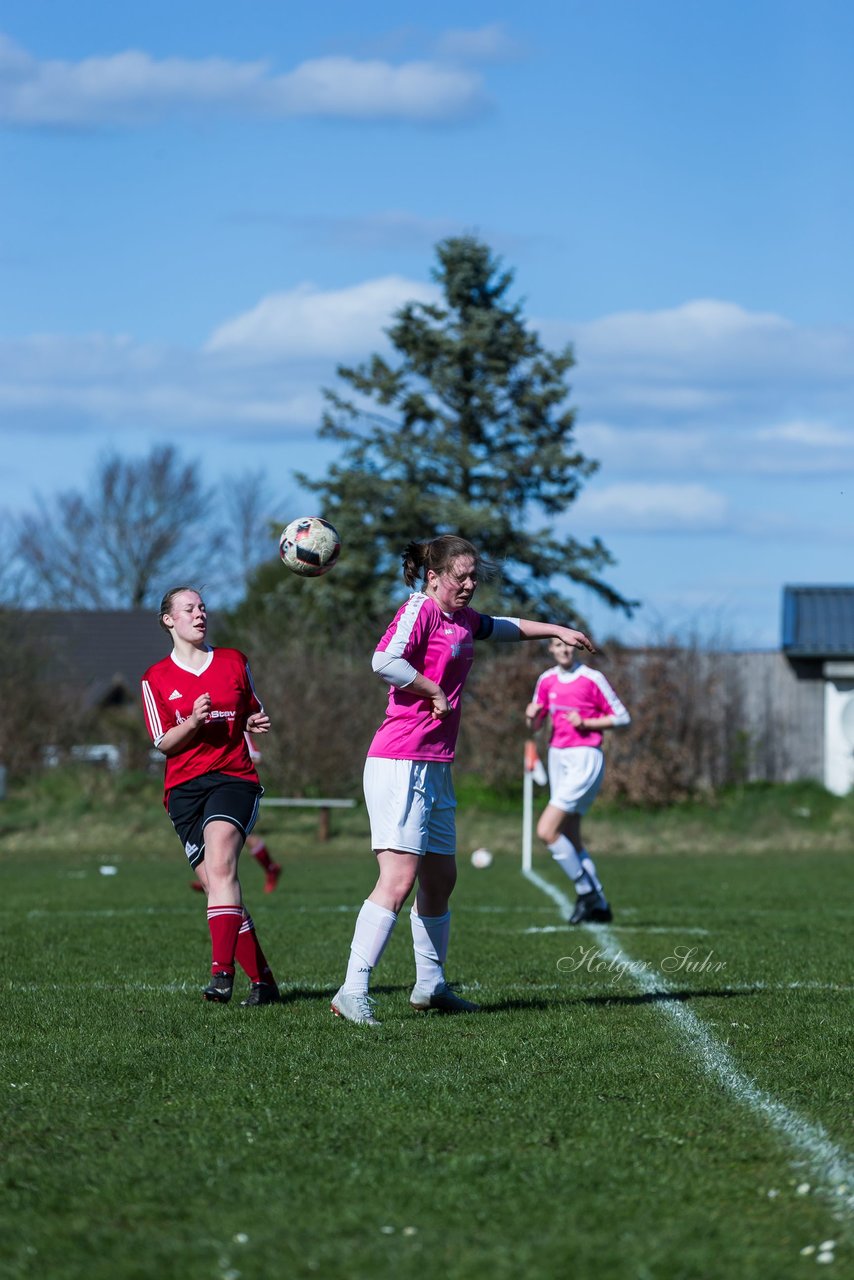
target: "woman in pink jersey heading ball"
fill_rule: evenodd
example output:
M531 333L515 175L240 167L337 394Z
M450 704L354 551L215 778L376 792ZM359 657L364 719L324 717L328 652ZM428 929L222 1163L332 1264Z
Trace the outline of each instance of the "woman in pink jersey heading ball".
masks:
M549 647L557 665L540 675L525 713L529 729L534 732L548 715L550 723L548 762L550 799L538 822L537 832L559 866L574 883L577 899L568 923L609 922L613 915L597 875L596 867L583 844L580 821L594 801L604 778L605 762L601 747L603 731L630 724L630 715L602 673L578 661L573 649L555 637Z
M364 775L364 789L371 826L371 839L378 866L378 881L357 917L345 980L331 1002L332 1013L354 1023L378 1025L368 991L370 976L381 957L402 908L417 883L417 892L410 918L417 976L409 1002L416 1012L473 1013L478 1007L456 995L446 983L444 968L450 933L449 900L456 881L455 799L451 770L460 721L462 692L473 661L475 640L508 641L555 638L572 648L594 649L584 634L559 624L485 615L470 607L482 562L473 544L455 535L443 535L426 542L412 541L403 553L403 579L410 588L422 584L399 609L373 655L373 669L390 687L386 715L369 748Z

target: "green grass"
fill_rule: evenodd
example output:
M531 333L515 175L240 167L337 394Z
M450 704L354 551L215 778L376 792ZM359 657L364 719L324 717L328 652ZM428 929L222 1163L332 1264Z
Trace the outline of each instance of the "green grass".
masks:
M58 775L1 805L4 951L0 1092L4 1101L0 1271L2 1277L276 1280L280 1277L441 1277L445 1280L575 1277L701 1280L804 1277L817 1266L801 1249L834 1238L833 1275L851 1270L854 1212L806 1153L710 1074L664 1006L677 1000L729 1054L735 1067L803 1123L817 1125L854 1165L850 944L853 910L850 806L788 789L758 790L656 816L601 810L587 828L616 911L612 935L627 958L646 963L654 995L629 976L566 961L600 945L600 932L563 928L555 904L518 874L519 814L501 805L460 811L460 849L486 844L497 852L492 869L477 873L461 858L449 974L485 1011L469 1018L416 1017L407 1009L412 973L407 921L403 918L375 978L381 1029L355 1028L331 1017L327 1001L339 984L356 909L373 884L364 813L333 815L333 840L318 846L311 813L264 813L262 829L286 868L276 894L262 896L260 872L246 855L241 872L246 896L286 997L283 1006L250 1011L206 1005L199 997L208 955L204 911L151 780ZM664 972L679 947L713 955L717 970ZM568 882L538 853L536 871L565 892Z

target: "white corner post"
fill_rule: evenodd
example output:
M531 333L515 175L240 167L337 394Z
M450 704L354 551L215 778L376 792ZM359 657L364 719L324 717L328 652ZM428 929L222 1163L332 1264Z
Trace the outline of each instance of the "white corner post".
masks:
M532 868L533 808L534 781L533 772L537 757L535 744L530 740L525 746L523 774L522 839L522 873L529 872Z

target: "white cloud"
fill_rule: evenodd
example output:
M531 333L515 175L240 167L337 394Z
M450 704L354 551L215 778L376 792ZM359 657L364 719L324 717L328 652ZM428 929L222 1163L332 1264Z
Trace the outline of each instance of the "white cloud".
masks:
M334 116L363 119L400 119L423 122L448 120L467 116L483 108L485 101L479 76L473 72L425 61L414 61L395 67L379 60L361 62L345 57L330 57L305 62L289 75L275 78L271 85L270 108L276 114Z
M267 213L245 210L234 215L233 220L239 224L284 226L298 234L303 241L319 245L384 251L415 248L428 251L439 241L449 236L465 234L466 228L461 221L444 218L430 218L400 209L390 209L362 215L337 215L325 213L302 215ZM489 243L494 243L499 237L492 237Z
M749 378L767 377L772 370L779 373L781 364L790 360L804 337L790 321L770 313L752 313L735 304L710 299L689 301L680 307L654 312L619 313L577 326L573 336L581 366L593 378L605 367L611 376L618 370L620 387L632 386L632 397L652 408L682 410L720 402L729 380L747 374ZM691 405L689 395L697 402Z
M0 342L0 425L16 431L25 422L35 431L72 427L79 432L107 426L121 433L142 428L180 433L206 429L219 434L237 429L258 434L315 431L323 409L322 387L334 384L336 363L351 358L363 358L386 344L383 332L400 306L413 299L432 300L439 295L435 286L391 275L342 290L323 291L309 284L261 300L255 308L218 326L202 351L137 343L131 337L94 334L77 337L38 335Z
M323 291L306 282L292 290L267 296L249 311L219 325L205 346L208 352L229 354L252 360L265 360L278 355L289 357L310 355L341 358L364 352L382 338L382 330L390 324L394 312L409 300L433 301L440 295L437 287L393 275L339 290Z
M792 323L772 313L753 313L733 303L712 299L700 299L687 302L679 307L655 312L634 312L616 313L582 326L588 348L593 352L619 349L627 356L658 359L665 352L674 356L694 355L701 350L713 355L723 349L729 350L734 342L741 342L746 338L755 343L758 338L775 339L794 330Z
M679 532L718 531L726 527L729 503L724 495L699 484L650 483L626 483L584 490L573 511L573 521L591 523L606 530L657 532Z
M261 434L270 430L303 432L318 425L322 408L321 385L333 378L332 362L294 362L285 369L269 371L262 384L205 353L137 344L127 338L111 338L96 334L77 338L46 335L0 343L0 425L14 432L26 424L33 431L51 432L71 428L79 432L110 427L120 434L144 428L177 433L201 430L232 433L236 428Z
M413 299L434 300L439 294L435 286L390 275L341 290L324 291L308 284L262 299L254 308L221 324L201 351L141 344L126 336L95 334L78 337L45 334L0 342L0 423L15 429L25 420L36 430L53 431L59 426L85 430L109 426L120 432L143 428L177 432L245 430L256 434L311 431L318 427L323 407L322 387L335 384L335 365L342 360L363 358L386 344L383 332L400 306Z
M843 328L803 328L774 313L752 312L732 303L706 299L690 301L679 307L660 311L619 313L581 324L541 321L537 326L550 346L573 341L578 361L577 375L596 381L605 373L611 382L618 373L618 387L630 386L635 397L644 390L649 404L660 398L662 408L683 409L688 393L695 395L699 406L721 404L737 381L739 393L773 379L776 386L787 387L803 379L825 382L829 389L843 387L850 389L854 380L854 333Z
M440 293L435 285L392 274L331 291L307 283L263 298L243 313L223 319L200 350L139 343L128 335L38 335L0 342L0 429L39 432L113 430L120 436L137 428L191 436L202 430L223 438L236 431L267 439L315 431L323 408L321 387L334 386L337 363L355 363L388 346L385 334L397 310L409 300L436 301ZM682 371L677 361L657 408L651 395L657 385L626 369L623 349L600 350L595 374L576 369L571 401L581 409L576 435L582 452L603 464L600 474L583 493L577 509L590 527L708 529L724 518L723 492L740 511L739 476L773 484L793 478L851 476L854 469L851 372L839 369L825 379L824 354L811 366L804 356L800 374L786 383L759 370L734 371L722 357L716 376L697 377L689 354ZM815 332L783 324L776 328L804 350L827 354ZM735 319L745 333L752 330L748 312ZM828 403L827 383L838 390Z
M594 419L633 430L713 433L731 451L730 464L735 470L776 469L791 455L773 444L795 448L794 436L760 439L756 432L770 424L809 420L822 424L824 431L849 432L854 401L854 330L799 326L774 313L752 312L729 302L697 300L663 311L622 313L579 324L540 322L536 325L549 347L573 341L578 364L572 375L575 402ZM813 469L826 464L826 451L809 459Z
M301 243L330 247L363 250L379 250L385 255L394 250L416 250L430 256L437 242L450 236L475 235L484 240L500 255L515 256L528 250L535 238L514 235L501 230L460 219L424 216L405 209L388 209L360 214L335 214L324 210L296 215L282 210L243 207L230 216L229 221L241 226L281 227L298 236Z
M502 23L496 22L474 29L449 29L440 36L436 46L438 54L443 57L486 62L501 61L518 56L521 51L519 43L510 36Z
M630 402L626 400L627 414L623 421L598 419L588 422L582 417L575 435L584 454L599 461L606 475L663 475L735 477L740 476L831 475L839 471L850 472L854 464L854 427L839 427L823 421L790 422L770 427L752 427L722 414L710 425L688 419L651 428L631 421Z
M667 474L717 470L722 467L731 470L726 443L713 433L702 428L677 432L670 428L650 428L597 420L588 422L582 417L576 432L578 444L586 455L599 461L606 474Z
M674 375L670 382L655 381L651 376L647 383L630 373L618 379L613 376L617 370L612 366L602 365L611 370L606 393L608 402L626 410L650 412L684 419L703 413L727 406L730 398L725 385L715 388L692 385L678 385L678 375ZM578 376L586 387L589 371Z
M179 112L223 110L282 118L311 116L369 120L403 120L418 124L463 119L485 108L486 100L480 75L473 71L428 60L415 60L396 65L380 59L360 60L344 56L307 60L285 74L275 74L266 61L239 62L213 57L193 60L175 57L156 59L144 51L133 50L75 61L39 60L0 34L0 121L19 126L87 127L139 124Z
M808 449L854 449L854 428L843 429L818 421L792 421L761 429L756 433L759 440L772 444L801 445Z

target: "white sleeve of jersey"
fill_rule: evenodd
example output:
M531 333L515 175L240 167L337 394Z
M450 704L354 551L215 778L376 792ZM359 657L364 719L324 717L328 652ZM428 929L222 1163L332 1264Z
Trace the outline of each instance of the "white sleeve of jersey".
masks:
M154 746L158 747L165 734L152 689L148 681L142 681L142 694L144 710L148 724L149 730Z
M588 668L586 673L596 684L610 706L614 721L614 727L625 726L631 723L631 718L629 713L610 685L605 676L598 670Z
M502 642L517 641L523 639L518 618L502 617L492 617L493 624L491 632L484 638Z
M377 674L389 685L399 688L405 688L414 681L418 673L414 667L402 657L394 656L386 650L376 650L372 658L372 669Z

